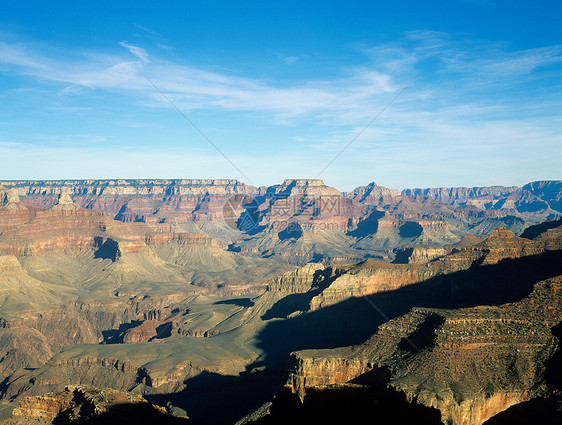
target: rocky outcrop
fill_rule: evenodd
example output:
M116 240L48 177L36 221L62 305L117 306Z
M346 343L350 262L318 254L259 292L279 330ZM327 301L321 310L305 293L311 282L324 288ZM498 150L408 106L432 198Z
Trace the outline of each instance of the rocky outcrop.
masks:
M121 179L119 180L61 180L39 181L5 181L1 183L8 189L13 188L19 196L48 195L57 195L64 192L74 196L95 195L174 195L178 194L185 195L229 195L241 193L254 194L258 193L258 189L240 182L234 179L177 179L173 180Z
M444 256L441 250L436 251L437 257L430 262L426 261L426 254L422 255L420 264L390 264L378 261L368 260L352 267L336 279L325 289L313 298L310 304L311 309L314 310L335 304L349 298L363 296L380 292L395 290L402 287L455 272L468 269L476 264L496 264L502 260L518 258L542 253L559 249L555 241L559 238L550 238L540 241L531 240L516 237L513 232L501 227L493 231L483 242L458 248L452 254Z
M311 263L293 271L287 272L279 276L274 278L272 282L268 285L267 290L274 292L301 293L308 292L312 287L314 282L321 277L323 277L322 272L325 268L322 264L316 263Z
M391 202L400 195L400 191L379 186L374 182L372 182L367 185L358 187L347 195L359 203L365 203L369 205L379 205Z
M266 193L280 197L295 196L302 197L335 196L341 196L341 193L337 189L327 186L321 179L287 179L281 184L270 187Z
M495 307L487 306L456 310L414 309L405 316L385 323L372 338L360 346L330 350L307 350L293 354L292 371L287 385L304 400L307 388L323 388L352 382L381 368L389 370L388 386L405 394L408 400L441 410L442 423L461 424L479 424L515 404L542 396L546 390L544 378L545 366L559 343L550 330L562 320L562 278L559 277L537 283L530 296L518 302Z
M412 265L408 267L371 260L367 260L359 265L352 268L338 277L325 289L319 294L312 298L310 305L310 310L315 310L329 306L353 297L359 297L379 292L394 290L404 286L416 283L429 278L432 276L432 271L420 265Z
M446 188L408 189L403 190L401 194L408 197L420 195L429 197L444 203L466 203L470 201L474 205L482 205L485 201L493 203L493 201L520 191L521 189L515 186L510 187L496 186L488 187L458 187Z
M106 424L121 422L125 416L130 421L136 423L189 423L189 421L180 419L172 416L163 408L149 404L142 396L108 388L101 388L78 386L67 386L62 393L28 397L24 397L19 400L19 406L13 410L11 418L3 422L4 425L26 425L31 423L40 424L59 424L82 423L82 421L94 421L101 424ZM115 414L115 408L121 411Z
M538 181L529 183L523 186L522 189L528 191L540 199L547 202L551 208L559 212L562 212L562 181Z
M409 247L401 249L396 255L395 263L411 263L424 264L429 262L437 258L442 257L449 253L451 251L449 249L441 247L428 247L418 246L416 247Z
M123 223L115 221L103 213L82 208L76 206L68 194L62 191L57 203L48 210L24 211L0 210L0 254L24 256L45 254L51 252L81 252L88 249L96 249L102 257L105 251L112 251L113 260L125 253L150 253L148 246L154 246L173 241L181 245L204 245L217 244L206 235L201 233L197 234L177 233L169 226L162 224L149 226L144 223ZM19 219L13 218L19 215Z
M326 390L348 386L384 386L404 395L407 401L440 410L442 422L452 424L479 424L514 405L551 393L547 369L559 343L552 330L562 322L562 277L558 260L560 251L552 251L552 238L560 238L554 227L550 228L534 241L516 237L507 229L499 228L482 242L457 248L455 252L422 266L413 264L395 266L398 276L413 281L405 284L415 288L415 272L419 273L426 285L417 292L410 291L412 300L429 305L455 305L452 297L439 303L431 298L441 297L446 288L458 293L460 304L473 304L468 298L476 287L479 299L495 299L481 293L485 289L492 291L492 285L479 283L483 277L493 282L493 267L498 267L498 276L509 283L511 294L498 299L510 299L517 292L524 297L517 301L495 305L483 305L453 309L418 307L403 315L380 325L375 335L361 345L325 350L304 350L293 353L287 386L306 403L307 389ZM388 274L393 270L386 265L366 261L338 277L310 302L313 308L331 305L344 294L354 296L373 291L378 294L389 289L376 280L378 274ZM547 259L539 267L550 270L546 275L555 275L535 283L530 294L519 287L543 272L528 265L519 270L505 265L518 259ZM389 297L387 308L407 297L408 292L402 292L393 303ZM377 301L386 298L379 297L370 302L378 310ZM389 276L383 281L394 282L397 278Z
M26 204L42 208L49 208L57 203L59 194L64 192L72 197L77 206L104 212L115 218L125 222L133 222L138 221L152 224L168 220L182 223L191 222L222 221L222 208L230 197L240 194L255 195L259 194L260 189L244 184L232 179L179 179L177 180L64 180L42 181L5 181L5 186L24 198Z
M7 190L2 186L0 184L0 210L5 211L15 211L28 210L21 202L18 196L15 192L11 190Z
M322 261L328 264L336 264L342 261L359 261L366 258L393 259L395 250L406 246L425 246L433 244L450 244L469 234L485 235L498 226L507 227L518 234L529 224L560 215L556 202L562 196L555 182L531 183L526 188L506 187L411 189L400 192L371 183L344 194L316 179L287 179L282 184L259 188L245 185L235 180L76 180L4 182L11 193L20 195L28 208L52 208L61 193L68 193L78 207L104 212L113 218L126 223L143 223L153 229L164 224L188 227L209 232L225 247L253 256L265 256L300 265L310 261ZM377 222L370 219L375 210L385 212L386 216ZM333 253L323 245L333 245L332 239L337 239L337 253ZM64 202L55 208L72 210L70 204ZM300 249L296 249L304 237L311 241Z
M26 274L22 268L16 257L12 255L0 255L0 273L3 277L7 277L16 275L18 276L22 276Z
M286 386L290 387L292 391L298 395L302 403L304 401L307 389L318 389L341 384L346 383L361 375L372 370L373 366L367 357L338 355L337 353L323 353L317 357L313 351L305 351L301 352L292 353L289 362L289 367L291 371Z
M467 188L466 187L420 189L407 189L402 191L402 195L409 197L422 196L437 200L444 203L454 205L470 205L487 210L512 210L522 213L536 213L551 214L557 211L560 215L562 206L562 181L543 181L530 183L522 187L504 187L500 186Z
M4 378L21 368L38 367L47 362L53 355L69 346L86 343L97 344L104 340L104 333L117 328L124 323L128 323L134 320L142 319L143 315L137 312L130 303L116 302L112 304L105 304L89 305L79 304L35 312L19 313L19 318L3 318L0 333L0 373ZM65 332L60 332L61 328L65 328Z
M276 185L267 189L263 200L255 200L259 204L254 219L257 224L264 226L277 233L281 239L298 238L305 232L321 232L338 230L343 231L347 230L348 221L351 214L352 204L351 200L344 197L337 189L328 186L321 180L286 180L280 185Z
M78 208L74 203L68 193L64 192L62 192L58 195L58 199L56 203L53 207L50 208L53 210L75 210Z

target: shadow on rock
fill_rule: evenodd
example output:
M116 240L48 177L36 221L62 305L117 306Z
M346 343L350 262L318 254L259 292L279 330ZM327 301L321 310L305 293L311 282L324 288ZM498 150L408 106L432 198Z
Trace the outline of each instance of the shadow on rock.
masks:
M382 323L406 314L412 307L458 308L482 305L498 305L519 300L529 295L537 282L562 274L560 251L521 258L504 260L495 265L482 265L454 273L440 276L395 290L375 294L365 297L348 299L337 304L282 320L272 320L257 335L256 344L264 353L257 362L248 366L248 372L239 376L227 376L206 372L186 381L186 389L176 394L146 396L151 403L162 404L169 400L174 404L186 410L192 419L208 423L232 423L253 411L279 393L287 377L287 361L291 352L304 349L322 349L361 344L374 334ZM292 398L285 401L286 406L304 415L302 421L297 413L290 417L279 416L280 420L272 423L354 423L364 423L369 410L364 406L385 406L387 402L404 410L400 412L406 414L408 403L397 401L383 391L381 382L378 388L349 389L321 392L309 399L308 389L306 398L311 404L303 408ZM287 317L292 311L299 311L310 298L310 293L294 294L290 300L275 305L274 311L268 312L266 318ZM431 345L432 329L440 325L430 316L414 337L416 343L423 347ZM430 423L439 423L439 414L416 410L424 407L412 405L412 417L406 416L396 421L421 423L422 419ZM363 410L354 417L351 406L343 416L336 412L326 414L322 420L310 422L323 404L329 410L346 404ZM381 412L382 423L396 423L392 417L387 417L385 407ZM354 397L362 401L355 406Z
M347 387L319 390L308 390L305 400L302 404L298 397L288 390L284 390L276 396L271 405L267 416L248 423L257 425L290 424L386 424L441 424L440 412L435 409L407 402L403 394L387 389L379 389L371 387Z
M515 405L484 422L485 425L509 425L513 424L526 425L545 425L558 424L562 423L562 406L561 401L553 398L540 398Z
M253 367L283 368L290 352L305 349L322 349L361 344L376 332L379 326L387 321L406 314L413 307L443 308L452 309L482 305L499 305L510 302L514 302L528 296L537 282L562 274L561 251L555 251L542 254L514 259L507 259L493 265L482 265L466 270L439 276L392 291L382 292L364 297L347 299L334 305L286 319L270 322L257 336L257 346L265 353ZM282 317L287 317L290 312L286 305L282 312ZM305 294L296 294L307 300L309 295ZM270 317L281 317L278 313ZM295 306L302 308L296 301Z
M161 424L168 425L195 425L198 423L191 420L175 417L162 412L151 405L146 403L139 403L137 404L122 404L113 406L103 413L96 415L92 412L80 412L81 417L75 418L70 417L66 412L62 412L53 420L53 424L58 425L90 425L123 424L148 425Z
M195 377L185 381L186 388L180 392L171 394L151 395L144 396L149 402L160 405L170 402L186 411L191 419L207 424L231 424L250 413L271 399L277 394L284 383L283 374L266 371L255 371L251 373L244 373L239 376L227 376L205 371Z

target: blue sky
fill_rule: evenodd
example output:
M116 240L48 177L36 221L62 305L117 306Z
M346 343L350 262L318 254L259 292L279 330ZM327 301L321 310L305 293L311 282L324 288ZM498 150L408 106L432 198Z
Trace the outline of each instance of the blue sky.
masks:
M532 180L559 179L562 159L562 1L380 1L234 1L128 2L24 1L3 3L0 23L0 179L119 178L235 178L253 185L272 185L286 178L319 178L343 191L373 181L392 188L449 186L522 185ZM320 175L321 170L410 82L405 91ZM236 165L236 169L151 85L150 80Z

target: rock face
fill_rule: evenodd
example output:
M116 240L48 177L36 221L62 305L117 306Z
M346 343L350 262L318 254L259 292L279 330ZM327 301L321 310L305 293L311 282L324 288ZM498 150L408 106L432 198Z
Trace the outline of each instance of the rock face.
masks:
M282 184L273 186L267 190L278 195L282 194L286 196L341 196L341 193L337 189L327 186L322 180L316 179L286 179Z
M447 248L441 247L412 247L410 248L404 248L398 251L395 260L396 263L413 263L422 264L427 263L437 258L442 257L450 252Z
M11 196L19 195L28 207L49 208L58 203L57 209L72 208L66 195L62 203L57 200L61 193L67 193L78 207L101 211L122 222L143 222L151 226L166 223L182 226L188 230L203 231L218 239L221 246L251 256L273 257L297 265L303 265L313 260L331 264L360 261L369 257L392 262L397 251L405 247L430 248L436 244L453 244L469 234L481 236L502 225L519 234L527 225L560 215L561 185L556 181L531 183L522 188L506 187L407 189L401 192L371 183L344 194L320 180L306 179L289 179L278 185L258 188L245 185L235 180L76 180L3 182ZM10 209L23 209L24 205L11 200Z
M349 269L336 279L320 293L313 298L310 303L310 308L314 310L335 304L349 298L363 296L380 292L394 290L423 281L459 271L466 270L476 264L496 264L501 260L537 254L558 249L551 239L538 241L530 240L516 237L511 231L500 227L492 232L485 240L474 245L463 247L450 255L444 256L446 249L438 249L435 261L428 262L428 254L424 253L419 264L390 264L378 261L368 260Z
M308 404L311 394L350 394L348 401L360 393L368 406L368 397L398 397L396 406L415 406L452 423L479 423L514 404L552 393L544 377L548 375L548 362L557 354L558 340L552 329L560 322L560 254L562 235L558 222L547 222L524 231L527 222L549 215L556 217L557 186L553 183L532 184L528 189L505 189L401 194L372 184L345 195L317 180L290 180L270 188L253 188L234 181L142 181L7 183L0 209L0 392L5 400L62 391L69 384L108 386L152 396L200 397L189 406L202 419L207 418L196 405L216 388L233 387L219 396L228 401L242 389L252 392L244 408L267 397L260 384L279 382L290 352L291 374L286 386ZM242 202L235 209L234 225L222 223L225 203L233 196ZM246 230L240 225L247 217L254 225Z
M192 179L158 180L137 179L131 180L121 180L62 180L40 181L25 181L5 182L4 186L8 188L14 188L19 196L48 195L57 195L64 192L74 196L83 195L157 195L163 194L170 195L204 195L209 194L213 195L250 194L257 194L259 190L233 179Z
M547 202L551 208L557 211L562 211L562 182L558 181L537 181L535 182L529 183L523 186L522 189L528 191L538 198Z
M359 186L347 195L359 203L365 203L374 205L378 205L391 202L392 200L400 195L400 191L378 186L374 181L365 186Z
M516 237L506 229L497 229L485 240L474 245L457 248L455 252L424 265L391 265L374 262L367 262L348 269L331 281L310 302L311 310L319 313L330 308L347 303L354 306L342 311L347 315L364 304L361 300L351 303L352 297L370 293L369 304L384 317L374 335L359 345L329 349L312 349L297 351L291 355L290 372L287 387L299 397L306 411L308 392L329 394L361 388L385 388L403 396L407 402L439 410L443 424L479 424L514 405L558 392L550 383L559 342L553 331L562 323L562 284L561 251L550 249L557 244L547 241L546 233L552 238L559 238L558 233L551 228L535 241ZM425 306L412 308L405 314L400 314L401 304ZM275 422L275 400L268 410ZM268 423L267 414L255 421Z
M520 188L515 186L511 187L492 186L490 187L477 187L469 188L465 187L445 188L413 189L406 189L401 193L406 196L411 196L422 195L447 203L465 203L469 201L478 199L480 201L493 201L520 191Z
M173 240L184 243L205 239L211 244L210 238L203 234L193 236L172 231L170 225L156 224L149 226L143 223L133 223L127 224L116 222L103 213L77 207L68 194L62 191L56 204L47 210L21 211L16 215L12 209L0 211L0 253L21 256L47 253L51 251L65 251L72 250L76 252L91 248L97 249L101 256L105 255L104 251L115 250L114 261L118 255L129 252L148 253L147 245L157 245Z
M163 423L178 424L183 423L187 424L191 422L171 415L165 409L149 404L142 396L106 388L98 388L78 386L69 386L61 393L41 396L23 397L19 402L19 406L12 413L12 418L3 422L4 425L55 424L83 423L83 421L91 421L91 423L106 424L116 423L126 417L132 423Z
M544 374L547 361L553 354L558 344L550 329L562 320L561 299L562 279L559 277L538 283L532 294L521 302L495 307L479 307L457 310L415 309L406 315L382 325L376 335L359 347L326 351L306 351L295 353L289 385L304 401L307 388L316 388L351 382L380 368L390 371L388 386L406 395L407 400L438 409L443 423L460 424L479 424L511 406L545 394Z
M75 210L78 208L74 203L71 198L69 194L65 192L61 192L58 197L57 203L52 207L51 208L51 209L56 210Z
M102 212L77 207L69 196L63 193L55 205L45 210L34 208L0 210L0 378L4 380L25 368L38 368L63 349L79 344L120 343L136 344L168 337L182 337L179 333L170 334L171 322L176 314L171 310L186 311L182 303L199 293L210 292L223 295L242 294L257 294L264 291L267 280L276 274L287 270L286 266L270 260L250 259L225 251L218 246L217 242L204 233L188 233L167 223L125 223L113 220Z
M0 210L7 211L18 211L27 209L21 202L19 198L15 192L7 190L2 186L0 184Z
M465 188L467 187L424 189L407 189L402 191L402 195L410 197L422 195L452 205L473 205L485 210L512 209L522 213L542 211L554 211L561 212L562 186L561 181L540 181L527 184L521 188L517 187L504 187L498 186Z
M322 264L316 263L311 263L293 271L287 272L280 276L274 278L272 282L268 286L267 290L270 291L285 292L293 294L298 293L304 293L310 291L315 281L321 276L323 277L322 272L326 269Z
M346 231L351 204L337 189L325 185L322 180L304 180L286 180L280 185L273 186L267 189L264 200L258 208L260 214L255 218L259 224L267 226L280 233L280 238L298 238L305 232L316 232L326 230Z
M60 194L65 193L71 196L76 204L80 207L102 211L123 221L153 221L158 222L165 219L182 222L211 221L221 218L223 205L230 196L240 194L257 195L260 190L231 179L216 180L206 179L180 180L74 180L5 182L6 187L11 189L20 196L25 198L26 203L43 208L48 208L56 203Z

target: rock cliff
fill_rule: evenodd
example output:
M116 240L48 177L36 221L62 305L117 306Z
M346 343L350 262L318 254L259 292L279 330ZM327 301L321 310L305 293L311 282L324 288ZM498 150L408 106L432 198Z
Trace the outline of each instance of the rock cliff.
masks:
M498 186L469 188L465 187L420 189L405 189L401 194L408 197L422 196L431 198L447 204L456 205L472 205L481 209L490 210L511 209L521 213L535 213L540 212L544 213L561 212L562 184L558 181L544 181L530 183L522 187L504 187Z
M548 360L555 352L558 342L550 330L562 320L561 277L538 282L530 296L519 302L495 307L489 306L456 310L414 309L405 316L385 323L372 338L360 346L328 351L311 350L294 353L293 368L288 385L304 400L307 388L319 388L360 381L381 368L389 371L389 379L385 382L390 388L405 394L408 401L439 409L443 423L460 424L479 424L511 406L546 394L545 370Z
M93 423L103 424L120 423L125 419L131 423L142 424L156 423L169 424L187 424L191 421L173 416L166 409L149 404L142 396L106 388L101 388L78 386L68 386L62 393L28 397L23 397L19 402L19 407L15 408L10 419L1 423L5 425L50 424Z
M0 190L0 387L4 399L39 395L75 384L110 386L159 398L177 397L202 419L204 408L196 405L218 388L229 387L219 396L226 400L239 393L238 384L252 396L236 403L248 408L268 395L260 386L279 381L291 351L288 387L306 403L358 399L368 407L371 396L381 405L388 396L404 409L413 406L451 423L477 424L514 405L553 393L547 381L549 362L557 354L558 341L553 329L560 321L560 270L561 229L558 222L547 222L524 231L525 225L549 214L556 218L557 182L531 184L527 189L510 188L400 193L371 184L345 195L317 180L290 180L270 188L253 188L234 181L136 181L7 183L8 191ZM234 229L222 221L226 201L239 194L249 203L238 206ZM240 218L252 218L254 228L236 228ZM305 266L289 267L286 262Z
M399 288L433 278L468 269L476 264L495 264L502 260L537 254L558 249L552 238L539 241L516 237L512 232L504 228L497 228L484 241L457 249L452 254L445 256L446 250L440 249L434 260L428 262L427 254L423 255L421 263L427 264L390 264L378 261L368 260L353 267L336 279L325 289L311 300L310 306L313 310L337 303L349 298L363 296L379 292L395 290Z
M291 371L287 386L306 404L307 390L323 391L341 387L382 385L404 396L408 402L434 408L441 412L441 422L453 424L479 424L514 405L551 394L554 390L549 385L549 365L560 343L552 330L562 322L562 270L559 265L560 252L551 241L560 237L554 230L534 241L516 237L506 229L497 229L486 240L435 260L420 268L416 265L397 265L399 279L389 276L382 280L400 288L404 278L411 291L402 293L401 300L410 297L422 305L471 305L470 298L488 299L488 305L458 308L413 308L408 313L380 325L373 336L360 345L326 350L305 350L292 353ZM387 274L394 270L383 264L368 263L352 268L334 281L310 302L313 309L332 304L337 300L369 293L377 294L392 289L376 280L380 273ZM493 279L490 267L502 267L501 278L512 285L502 299L518 299L517 293L523 295L518 301L494 304L493 292L492 285L483 282L490 294L471 293L482 278ZM547 262L540 265L541 271L523 265L524 276L514 267L506 266L507 262L531 261L545 257ZM378 297L381 308L393 304L391 292L387 299ZM439 301L448 286L457 294ZM534 274L547 270L549 278L540 281ZM530 292L521 291L521 285L532 288ZM424 287L417 291L415 282ZM377 301L370 301L375 309Z
M78 207L101 211L122 222L142 222L152 227L164 224L181 226L192 231L203 231L218 239L221 246L252 256L273 257L299 266L318 259L333 264L371 258L393 261L395 251L406 246L427 248L434 244L453 244L469 234L481 236L502 225L519 234L527 225L560 215L559 204L562 194L559 182L535 182L523 187L500 187L409 189L400 192L371 183L344 194L320 180L306 179L287 179L282 184L259 188L245 185L235 180L77 180L4 182L4 197L19 195L24 203L11 201L10 208L49 208L56 204L60 193L67 193ZM387 215L383 218L373 218L381 210ZM338 247L332 253L328 246ZM304 236L310 243L301 243Z
M21 202L18 196L15 192L10 190L6 190L3 186L0 185L0 210L7 211L14 211L25 210L27 209Z

